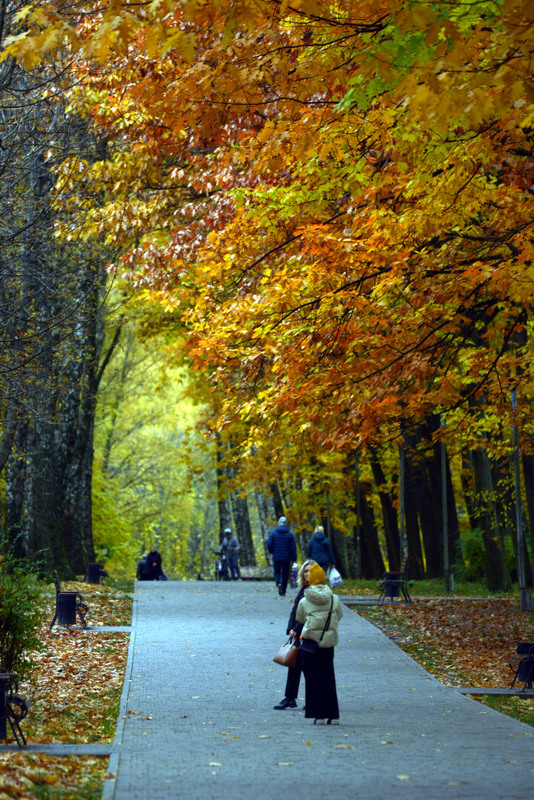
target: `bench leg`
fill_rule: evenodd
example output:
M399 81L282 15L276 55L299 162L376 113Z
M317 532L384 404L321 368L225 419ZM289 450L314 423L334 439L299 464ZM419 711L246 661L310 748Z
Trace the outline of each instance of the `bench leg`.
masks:
M26 746L27 743L19 723L17 719L10 712L8 705L7 712L8 710L7 716L12 732L19 748Z
M402 593L404 598L407 603L412 603L412 600L409 593L408 588L404 583L401 586Z

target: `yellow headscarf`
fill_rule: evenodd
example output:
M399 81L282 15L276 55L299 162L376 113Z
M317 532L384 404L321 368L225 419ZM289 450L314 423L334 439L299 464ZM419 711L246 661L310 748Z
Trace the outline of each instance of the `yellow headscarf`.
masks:
M324 570L319 564L315 563L309 568L308 579L309 585L326 584L326 576Z

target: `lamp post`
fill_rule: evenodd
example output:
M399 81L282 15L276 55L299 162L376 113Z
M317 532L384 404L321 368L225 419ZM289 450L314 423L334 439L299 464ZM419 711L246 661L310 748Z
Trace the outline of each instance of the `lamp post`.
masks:
M359 447L355 455L355 481L356 485L355 489L356 493L356 526L355 530L356 534L356 547L357 569L357 577L361 579L362 573L361 544L361 511L360 488Z
M399 513L400 517L399 533L401 556L401 561L408 554L407 535L405 521L405 493L406 489L405 484L405 452L403 442L399 446L400 487L399 485L400 501L400 509Z
M442 437L440 445L441 467L442 522L443 554L443 562L445 586L446 593L451 593L453 590L453 576L450 569L449 535L448 516L447 468L447 458L446 445L443 436L443 432L445 425L444 416L440 416L440 425L442 432Z

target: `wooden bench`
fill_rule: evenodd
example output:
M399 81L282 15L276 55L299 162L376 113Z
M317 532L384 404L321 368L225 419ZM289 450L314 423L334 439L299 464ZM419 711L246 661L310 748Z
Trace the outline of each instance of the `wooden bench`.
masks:
M56 598L55 613L49 628L52 628L58 619L58 624L73 624L77 614L83 627L87 629L87 624L85 618L89 608L88 604L84 601L80 592L62 591L57 571L53 571L53 575L56 592ZM72 608L74 612L74 620L67 622L62 622L61 618L64 608Z
M510 688L514 688L516 681L523 682L522 692L533 688L534 676L534 643L524 642L519 642L516 648L516 655L510 656L508 663L510 668L514 674L514 677Z
M271 566L240 566L240 572L242 580L273 580L273 571Z
M410 556L406 555L403 559L400 572L386 571L379 584L380 591L379 602L383 602L387 597L392 601L397 597L403 596L404 600L409 603L413 603L408 590L409 574L409 564Z

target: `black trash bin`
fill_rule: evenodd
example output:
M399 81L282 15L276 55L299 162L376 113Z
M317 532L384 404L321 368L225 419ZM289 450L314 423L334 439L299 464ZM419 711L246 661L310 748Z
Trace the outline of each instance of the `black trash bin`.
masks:
M385 596L388 598L393 599L400 596L400 587L399 583L395 581L391 581L386 578L385 592Z
M87 564L87 579L89 583L95 584L99 584L100 578L105 576L105 571L103 570L102 563L97 562Z
M60 625L70 625L76 623L76 593L62 592L57 596L57 610L58 614L57 623Z

